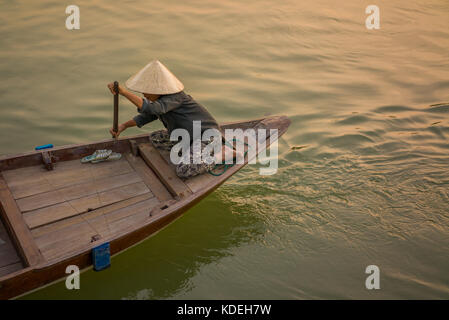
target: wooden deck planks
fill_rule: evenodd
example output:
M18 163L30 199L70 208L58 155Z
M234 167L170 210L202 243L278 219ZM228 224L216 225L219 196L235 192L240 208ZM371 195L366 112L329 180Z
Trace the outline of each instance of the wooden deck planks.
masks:
M112 234L116 234L134 224L135 223L140 223L144 220L133 217L137 214L143 216L149 217L149 210L160 203L155 197L148 199L123 208L92 217L83 217L82 222L74 224L58 230L54 232L48 233L36 238L36 242L43 254L48 259L53 259L67 255L74 251L81 250L90 244L92 236L99 234L102 240Z
M149 194L153 196L152 192L147 187L144 182L140 181L135 183L129 184L105 191L101 192L93 196L86 199L77 199L70 202L73 207L79 212L84 212L90 209L94 209L117 202L118 202L140 195L145 194Z
M84 248L92 242L92 237L100 236L102 238L108 234L107 227L102 216L98 218L104 222L101 224L97 222L94 227L89 222L83 221L75 225L69 227L62 230L64 234L50 234L49 237L45 236L46 239L35 239L44 257L49 261L57 257L62 257L68 255L75 250ZM47 240L47 243L43 244L43 240Z
M156 148L149 143L144 144L140 144L138 148L143 159L144 159L148 166L150 166L159 178L174 197L182 197L187 195L191 193L191 192L187 186L176 174L173 168L165 161Z
M9 187L15 199L18 199L49 191L68 186L84 183L93 179L100 179L104 177L119 175L134 171L125 159L122 159L117 161L105 162L94 164L89 163L83 164L78 160L74 160L57 163L55 169L51 171L47 171L41 166L36 166L4 171L3 173Z
M125 156L128 161L135 171L140 176L147 186L158 199L163 202L169 200L173 198L170 193L156 175L150 167L140 158L129 153L125 155Z
M42 256L34 240L10 191L1 173L0 174L0 198L2 214L4 219L6 229L8 229L9 233L13 238L12 240L14 241L20 251L20 255L28 266L32 266L37 264L42 261Z
M110 176L96 180L90 180L84 183L66 187L59 189L34 195L17 200L17 204L22 212L30 211L60 203L85 197L115 188L142 181L142 180L134 171L132 172L117 176Z
M36 238L36 242L42 251L48 251L57 248L59 243L65 243L67 248L72 247L69 243L74 241L79 236L83 239L83 233L94 231L94 234L100 234L104 239L109 233L109 224L113 222L132 215L135 212L143 210L148 212L151 208L159 203L158 200L153 197L116 210L110 211L104 211L100 214L90 215L89 214L78 216L81 218L80 223L76 223L55 231ZM90 243L90 240L83 245Z
M73 216L77 214L77 212L74 207L71 206L69 202L63 202L51 206L27 212L23 214L24 219L30 229L32 229L49 223L53 221L56 221Z
M140 195L118 202L81 214L83 215L78 215L65 219L57 221L47 225L41 226L30 231L35 239L49 233L55 232L75 224L83 222L86 219L91 219L98 216L107 214L107 213L124 208L154 197L151 193L147 193Z
M160 204L160 200L153 198L140 203L133 206L131 210L124 208L110 213L105 215L104 216L108 224L109 231L114 234L124 230L129 223L133 224L135 220L133 217L140 212L145 212L146 217L150 218L149 217L150 210Z
M153 219L153 217L150 217L148 213L149 210L140 210L125 218L111 222L109 226L110 228L110 235L113 236L120 235L130 231L129 228L137 228L143 225L149 221L147 220Z
M24 213L24 218L30 229L32 229L85 212L99 208L107 205L125 200L139 195L146 194L152 195L152 194L143 182L138 182L123 186L77 199L61 203Z

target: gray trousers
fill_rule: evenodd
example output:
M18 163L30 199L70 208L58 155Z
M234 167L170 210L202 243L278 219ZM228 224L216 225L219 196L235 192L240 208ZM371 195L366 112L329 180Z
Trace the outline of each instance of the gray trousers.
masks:
M190 163L181 163L177 164L175 170L177 175L181 178L187 178L202 174L208 171L213 170L215 166L214 162L209 164L201 160L201 163L192 163L195 155L192 146L190 149ZM156 148L164 150L170 151L174 145L178 143L177 141L171 141L168 132L165 130L160 130L154 132L150 134L150 139L152 143ZM201 152L210 142L201 141ZM199 155L201 159L201 155Z

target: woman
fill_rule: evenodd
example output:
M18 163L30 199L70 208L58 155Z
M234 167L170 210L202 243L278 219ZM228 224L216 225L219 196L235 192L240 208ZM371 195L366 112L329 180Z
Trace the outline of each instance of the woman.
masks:
M142 98L132 93L121 86L118 93L125 97L135 105L139 114L132 119L119 125L117 133L110 129L111 134L116 138L127 128L136 126L140 127L157 119L161 120L167 130L157 131L151 134L150 138L152 142L156 147L170 150L178 141L170 141L170 135L173 130L181 128L187 130L190 136L191 144L193 141L193 121L201 121L201 134L208 129L215 129L219 130L219 125L209 112L189 95L183 91L184 87L182 83L158 60L154 60L136 74L126 81L126 86L130 89L142 93L144 97ZM214 168L215 163L207 163L201 159L201 163L193 163L193 148L191 148L190 163L181 163L176 166L176 172L178 176L185 178L197 175L205 172ZM216 155L216 160L224 160L226 146L222 147L222 155ZM108 86L112 94L116 94L113 87L113 83L109 83ZM201 142L202 150L207 144L207 142ZM235 150L233 154L235 158Z

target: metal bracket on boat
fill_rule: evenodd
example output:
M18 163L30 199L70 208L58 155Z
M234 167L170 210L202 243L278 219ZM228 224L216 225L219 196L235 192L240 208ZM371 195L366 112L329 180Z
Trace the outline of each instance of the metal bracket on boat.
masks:
M97 234L91 237L91 243L97 241L101 239L101 236L98 234Z
M149 216L152 217L153 215L158 213L166 209L173 204L177 202L177 200L172 199L167 201L166 201L162 203L158 206L151 209L149 213Z
M47 170L52 170L54 169L54 165L58 159L57 157L52 156L50 152L45 151L43 152L42 153L42 160Z

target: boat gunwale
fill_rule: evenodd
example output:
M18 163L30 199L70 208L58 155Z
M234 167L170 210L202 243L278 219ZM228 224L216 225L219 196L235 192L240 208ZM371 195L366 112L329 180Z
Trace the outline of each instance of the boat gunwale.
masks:
M93 142L88 142L84 143L64 145L46 149L29 151L25 152L8 155L0 155L0 172L10 170L37 165L42 164L42 154L46 152L50 153L56 157L61 156L70 151L76 151L83 148L93 148L98 145L109 145L117 147L123 151L130 151L129 140L141 140L149 138L149 132L135 135L123 137L119 137L118 139L110 138ZM220 124L221 127L235 125L249 122L262 121L271 117L264 117L243 121L238 121L224 122ZM84 152L76 153L72 155L74 157L68 157L61 161L75 160L89 153L86 151ZM28 161L29 162L21 164L19 160Z

